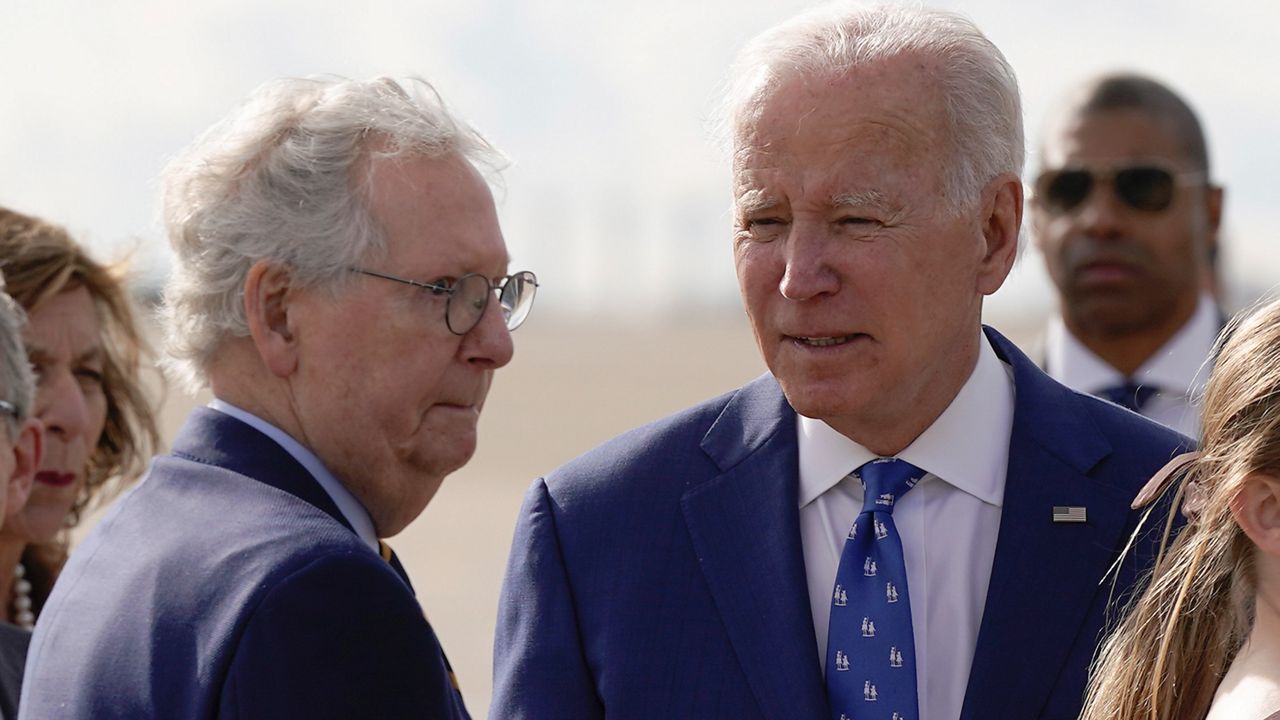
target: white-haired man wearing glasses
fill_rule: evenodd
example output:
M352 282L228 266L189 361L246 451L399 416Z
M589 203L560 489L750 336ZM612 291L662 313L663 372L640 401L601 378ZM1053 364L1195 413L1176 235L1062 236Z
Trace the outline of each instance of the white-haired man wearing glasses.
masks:
M904 7L852 8L818 8L762 34L742 52L729 99L735 209L734 256L741 293L769 374L728 394L612 441L534 482L519 519L500 605L492 718L697 718L701 720L1072 718L1079 714L1088 667L1110 612L1154 554L1149 542L1117 562L1141 515L1128 508L1139 488L1185 441L1169 429L1055 383L998 333L981 325L982 300L1001 286L1014 261L1022 212L1023 135L1016 79L999 50L967 20L949 13Z
M215 400L192 414L167 455L157 459L144 482L117 504L68 562L33 638L21 716L32 718L467 718L449 665L400 564L380 539L395 535L420 514L448 474L465 464L474 452L478 418L494 373L513 357L511 332L528 313L537 283L530 272L512 273L484 170L496 170L497 157L484 140L449 113L426 83L315 79L279 81L259 89L244 106L206 133L166 170L164 203L175 268L165 294L170 364L194 384L208 384Z
M1207 145L1200 123L1189 105L1168 87L1152 79L1127 73L1094 78L1072 92L1051 120L1041 148L1041 168L1030 203L1033 234L1057 291L1060 311L1050 322L1045 337L1045 370L1067 386L1105 398L1194 437L1200 428L1196 399L1208 377L1208 362L1223 320L1212 291L1216 284L1217 235L1223 208L1223 189L1211 182Z
M23 508L31 489L42 451L42 431L39 421L32 417L35 389L35 380L22 339L22 327L25 322L25 314L19 305L3 292L3 279L0 277L0 416L4 416L0 423L0 521L6 521ZM0 623L0 718L15 718L30 635L28 631L6 623ZM26 581L18 577L14 582L21 583Z

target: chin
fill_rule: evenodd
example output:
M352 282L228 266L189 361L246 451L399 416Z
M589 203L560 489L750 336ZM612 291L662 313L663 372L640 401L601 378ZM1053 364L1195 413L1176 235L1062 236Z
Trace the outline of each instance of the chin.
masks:
M774 373L786 397L793 408L805 415L811 417L846 414L857 398L869 396L864 384L865 374L850 373L830 374L823 376L804 375L799 373L779 374Z
M823 420L855 414L855 410L851 408L849 403L842 398L834 397L831 393L818 390L807 390L793 392L784 386L784 393L789 403L798 414L814 419Z
M40 512L28 516L26 525L29 533L28 542L34 544L40 544L52 542L56 539L58 532L63 529L67 512L57 515L46 512Z
M443 478L427 477L426 479L419 478L417 482L426 484L419 493L392 503L382 512L369 512L379 538L390 538L402 531L423 513L442 485Z

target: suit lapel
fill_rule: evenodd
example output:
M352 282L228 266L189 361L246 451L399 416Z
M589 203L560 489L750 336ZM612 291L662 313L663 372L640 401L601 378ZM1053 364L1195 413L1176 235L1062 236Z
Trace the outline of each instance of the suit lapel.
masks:
M1087 475L1112 449L1074 393L1040 373L1026 357L999 334L987 330L999 355L1013 366L1016 398L1005 495L995 557L962 717L1035 717L1050 692L1121 539L1128 516L1128 499L1117 490ZM1053 506L1087 507L1087 523L1053 523Z
M329 495L300 463L280 445L252 427L226 414L204 407L195 408L173 442L172 454L228 469L249 478L288 493L323 511L349 529L354 530Z
M730 401L701 444L723 473L688 490L682 500L684 516L705 578L744 673L763 712L768 718L823 717L829 713L819 666L801 547L797 506L798 458L793 412L773 379L767 376L745 387Z

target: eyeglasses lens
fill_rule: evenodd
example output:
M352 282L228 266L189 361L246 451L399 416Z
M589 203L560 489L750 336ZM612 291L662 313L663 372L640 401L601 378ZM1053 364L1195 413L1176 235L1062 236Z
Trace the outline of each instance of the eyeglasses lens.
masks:
M1173 202L1174 178L1168 171L1153 167L1134 167L1118 171L1115 176L1115 190L1121 199L1135 209L1154 212L1166 209Z
M531 309L536 289L536 279L533 273L528 271L522 271L509 277L502 287L499 298L504 318L509 330L514 330L522 324L528 315Z
M449 300L446 318L449 329L456 334L466 334L479 323L494 289L486 277L476 274L467 274L456 282ZM511 276L504 281L499 291L498 301L508 330L514 330L521 325L529 314L536 289L536 278L532 272L522 271Z
M449 299L446 318L449 329L456 334L463 335L470 331L480 320L487 305L490 286L487 278L477 274L468 274L458 279L455 283Z
M1118 170L1114 175L1113 182L1115 195L1130 208L1150 212L1158 212L1168 208L1173 199L1175 180L1170 172L1159 167L1137 166ZM1069 169L1047 173L1040 178L1037 190L1050 210L1061 213L1073 211L1087 199L1096 185L1093 171L1081 169Z
M1038 190L1049 208L1057 212L1066 212L1074 209L1088 197L1093 185L1093 176L1090 172L1082 170L1064 170L1047 174L1041 178L1043 187Z

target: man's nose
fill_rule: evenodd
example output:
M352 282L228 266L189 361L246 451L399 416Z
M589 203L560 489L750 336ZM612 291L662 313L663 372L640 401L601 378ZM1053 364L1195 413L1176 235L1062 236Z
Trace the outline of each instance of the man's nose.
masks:
M798 224L784 241L785 269L779 285L779 292L789 300L808 300L822 295L835 293L839 288L839 277L830 263L831 239L823 229L813 226L803 226Z
M1123 234L1124 226L1129 210L1117 195L1111 180L1098 178L1089 194L1076 211L1079 222L1084 231L1095 237L1102 238L1118 237Z
M467 362L486 366L490 369L497 369L509 363L514 353L512 334L508 327L498 298L494 297L489 301L479 322L463 337L460 351Z

